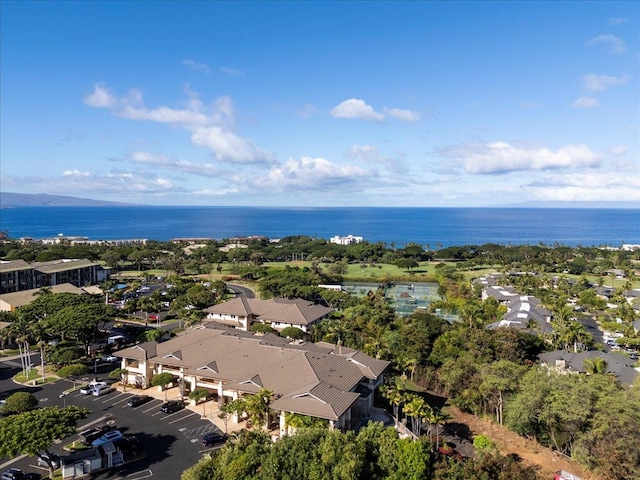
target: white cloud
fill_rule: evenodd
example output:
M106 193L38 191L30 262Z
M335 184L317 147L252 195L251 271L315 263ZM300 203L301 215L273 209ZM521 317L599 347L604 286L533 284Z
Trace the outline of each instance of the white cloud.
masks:
M57 176L3 177L2 181L9 185L20 185L20 188L37 192L45 191L50 194L68 195L70 191L77 196L85 196L89 198L112 198L117 201L123 201L123 199L139 193L150 194L156 194L182 191L175 187L171 181L147 170L143 172L113 171L106 173L96 173L80 172L76 170L68 170Z
M133 163L148 165L158 168L177 171L184 173L212 178L217 178L224 173L218 166L211 164L197 164L182 160L175 159L164 155L156 155L146 151L140 151L132 153L130 158Z
M183 60L183 64L187 66L192 70L198 72L203 72L209 74L210 72L210 68L207 64L201 63L195 61L190 59Z
M613 155L617 156L621 156L626 155L627 151L628 151L627 147L622 145L618 145L611 148L610 151Z
M204 189L191 192L194 195L211 197L212 196L224 196L237 193L241 191L236 188L221 188L219 189Z
M63 171L62 175L66 177L72 177L70 176L77 177L89 177L91 173L87 172L81 172L76 169L72 169L74 170L67 170Z
M361 99L352 98L342 102L331 110L332 116L336 118L358 118L367 121L371 121L380 122L384 120L384 115L375 111L372 107L368 105Z
M586 90L594 92L607 90L609 86L621 85L627 83L629 79L628 75L617 77L605 75L587 74L582 77L583 86Z
M636 172L607 172L600 171L591 173L575 173L544 178L525 186L535 199L549 201L592 201L596 202L609 201L640 201L640 175Z
M609 52L613 54L619 55L625 53L627 49L624 41L620 38L616 36L609 34L601 34L587 41L585 45L590 46L601 44L609 45Z
M213 151L215 156L218 160L244 164L261 163L273 163L272 155L269 152L259 148L252 142L236 135L232 132L219 127L215 127L200 128L196 129L192 135L191 140L194 145L207 147Z
M590 97L580 97L573 102L572 105L573 108L593 108L599 106L599 102L597 99Z
M408 110L396 108L385 108L384 112L390 116L399 120L407 122L415 122L419 121L421 117L419 113Z
M114 96L104 87L96 85L92 94L85 97L84 101L87 105L97 108L107 108L115 116L131 120L148 121L179 126L191 132L191 142L195 145L210 148L217 160L234 163L272 163L271 153L256 146L252 141L242 138L233 131L235 113L231 98L227 96L219 97L211 108L207 108L202 102L198 94L190 89L188 84L185 88L186 99L186 108L176 109L164 106L151 109L145 107L140 92L133 90L125 97L118 98Z
M255 185L267 191L273 190L278 191L319 191L329 188L335 188L351 189L358 185L366 179L378 175L375 171L357 166L337 164L323 158L304 157L299 160L290 159L283 164L274 166L262 177L251 181Z
M234 77L244 77L244 73L241 71L237 69L229 67L220 67L219 71L229 76Z
M439 151L443 156L459 160L465 171L472 174L501 174L519 171L532 171L582 167L593 167L599 165L602 158L584 145L566 145L554 151L544 147L530 148L513 146L505 142L500 141L487 144L468 144Z
M608 23L609 26L617 26L628 22L630 20L627 18L617 18L611 17L613 18L609 18Z
M97 84L94 87L93 93L86 95L83 100L86 105L96 108L115 108L117 104L117 99L112 95L108 89Z
M348 158L357 160L363 163L377 163L383 160L377 147L369 145L357 146L359 145L354 145L346 152L345 156Z
M314 115L320 113L320 110L313 105L311 104L305 104L298 110L297 115L301 118L309 118Z

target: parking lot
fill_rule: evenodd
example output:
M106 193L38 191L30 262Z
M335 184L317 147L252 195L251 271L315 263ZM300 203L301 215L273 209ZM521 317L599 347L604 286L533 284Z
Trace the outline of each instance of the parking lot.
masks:
M152 477L161 480L178 480L183 470L197 462L204 453L215 449L203 447L202 438L205 433L221 431L211 422L202 418L201 406L197 411L186 408L170 414L160 412L160 407L164 402L164 398L154 398L150 401L137 407L128 407L127 402L134 393L115 390L102 396L82 395L79 390L59 398L63 392L73 386L70 382L62 380L50 385L34 387L25 387L12 382L11 377L18 371L19 363L8 361L0 362L0 391L5 395L21 391L28 391L38 398L41 407L54 406L75 405L88 408L91 414L78 422L79 431L91 426L114 425L125 434L135 434L139 441L141 451L145 454L144 458L126 466L110 471L85 477L93 479L128 479L133 480ZM35 472L47 476L47 470L36 465L36 459L28 457L14 459L0 458L0 472L12 466L28 472ZM52 452L64 455L63 446L77 437L71 437L52 447ZM99 374L98 380L107 380L108 374Z

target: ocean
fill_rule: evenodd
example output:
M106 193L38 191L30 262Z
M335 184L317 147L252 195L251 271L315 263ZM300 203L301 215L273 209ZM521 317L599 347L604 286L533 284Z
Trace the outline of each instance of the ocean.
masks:
M0 230L7 232L10 238L30 237L40 239L59 235L87 237L91 240L144 239L166 241L175 238L211 238L219 240L240 236L258 235L273 238L298 235L329 239L334 236L356 235L371 243L382 242L389 246L401 247L412 242L432 248L460 245L493 243L504 245L538 244L576 246L619 246L624 243L640 244L640 209L496 208L382 208L378 207L332 208L232 207L197 207L101 206L97 207L17 207L0 209Z

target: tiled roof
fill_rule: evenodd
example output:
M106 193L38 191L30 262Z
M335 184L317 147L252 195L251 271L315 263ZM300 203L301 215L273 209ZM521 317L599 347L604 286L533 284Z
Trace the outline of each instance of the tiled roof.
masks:
M6 261L0 261L0 273L5 272L9 272L21 270L27 270L33 268L32 266L22 259Z
M0 299L1 300L14 307L20 307L28 304L38 298L37 294L41 289L33 289L16 292L1 294ZM64 284L56 285L49 287L52 294L53 293L67 293L82 294L86 293L83 289L76 287L68 282Z
M99 266L99 264L85 259L74 259L72 260L57 260L46 262L38 262L33 264L32 267L36 270L43 273L54 273L94 266Z
M315 411L319 417L333 419L340 416L359 396L353 392L361 381L381 375L390 362L374 359L358 351L329 344L318 345L311 343L298 344L272 335L259 335L220 328L207 327L190 330L163 343L148 342L154 344L156 355L147 357L152 363L184 368L185 373L216 382L222 382L225 388L253 394L261 388L270 389L279 400L286 398L287 410L310 415ZM127 358L139 358L141 348L150 353L150 348L141 345L118 351L117 355ZM321 408L316 403L322 400L330 404ZM337 354L335 349L340 349L344 354ZM323 386L311 392L318 384Z
M120 357L132 359L140 361L144 361L156 356L158 343L154 341L151 341L138 344L134 346L126 348L117 352L118 356Z
M234 315L238 317L248 317L268 323L283 323L299 325L307 325L330 314L334 309L303 300L299 299L294 300L278 299L260 300L262 299L251 299L241 296L226 302L212 306L204 310L207 314L230 315Z
M540 361L552 367L555 366L556 360L563 360L566 364L566 369L579 373L587 373L583 362L586 360L592 360L595 358L602 358L607 364L607 373L613 373L622 383L632 384L636 378L640 373L633 368L635 361L623 355L595 350L575 353L563 350L548 352L537 355Z
M271 404L271 408L286 411L294 411L297 413L330 420L338 420L351 406L359 398L360 394L356 392L345 392L329 384L322 382L315 384L291 393L275 400Z

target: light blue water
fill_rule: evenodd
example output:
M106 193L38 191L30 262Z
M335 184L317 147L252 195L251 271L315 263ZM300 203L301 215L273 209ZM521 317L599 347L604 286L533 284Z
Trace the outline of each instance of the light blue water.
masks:
M561 244L571 246L619 246L623 243L640 244L640 210L628 209L445 208L271 208L249 207L171 207L110 206L106 207L21 207L0 209L0 230L7 231L12 239L27 236L37 239L56 236L60 233L69 236L86 236L93 240L142 238L163 241L179 237L206 237L220 240L237 236L262 235L273 239L291 235L303 235L328 239L333 236L357 235L370 242L395 243L399 248L410 242L437 248L455 245L495 243L500 244Z

